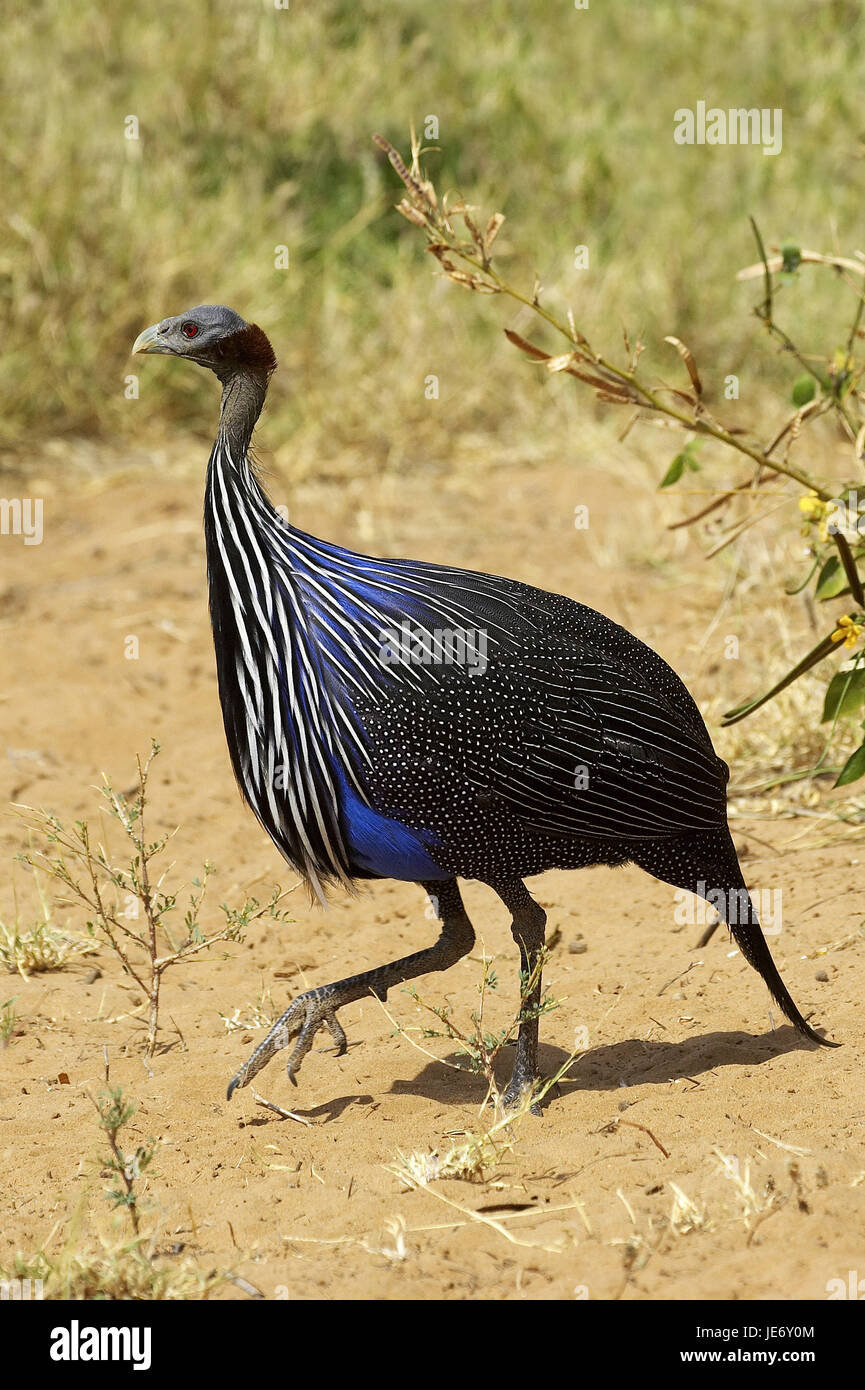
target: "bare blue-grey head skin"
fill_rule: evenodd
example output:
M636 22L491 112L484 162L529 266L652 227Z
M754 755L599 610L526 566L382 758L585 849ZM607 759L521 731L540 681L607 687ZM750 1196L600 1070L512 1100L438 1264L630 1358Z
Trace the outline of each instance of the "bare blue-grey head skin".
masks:
M133 345L132 354L161 354L185 358L213 371L223 385L221 424L225 436L242 449L248 446L254 425L263 405L269 379L277 364L271 344L264 333L257 325L249 323L232 309L221 305L198 305L174 317L166 318L143 331Z
M226 338L251 326L233 310L224 305L198 305L175 317L166 318L143 331L133 345L132 353L163 354L185 357L209 367L217 360L212 350Z

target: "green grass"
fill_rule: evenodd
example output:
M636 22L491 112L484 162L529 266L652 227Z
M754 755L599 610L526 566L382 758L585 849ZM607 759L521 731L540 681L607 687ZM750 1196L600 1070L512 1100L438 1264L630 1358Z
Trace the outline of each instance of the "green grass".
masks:
M400 187L369 137L377 129L405 151L409 125L437 115L441 152L428 156L438 184L508 215L501 239L510 272L530 286L536 265L552 305L570 305L594 341L616 348L622 321L653 346L665 332L680 333L718 377L737 371L757 413L767 379L750 372L754 287L735 284L735 270L755 259L746 214L754 212L769 242L793 236L803 245L849 253L861 244L863 16L854 3L616 4L577 12L567 0L535 5L500 0L478 7L459 2L296 0L283 12L264 0L157 0L145 7L82 0L74 6L12 4L4 13L4 137L0 153L7 219L0 244L0 311L5 324L0 370L0 438L18 454L48 437L72 434L142 442L166 430L213 431L214 383L185 364L128 362L128 348L142 326L199 301L226 301L270 332L282 361L263 438L283 445L276 462L323 470L338 451L357 450L357 470L379 467L396 440L413 462L446 465L454 431L482 430L503 440L554 432L539 397L560 383L542 384L499 336L514 312L490 299L458 303L461 289L437 281L414 233L391 209ZM781 106L785 148L776 159L749 147L677 147L672 138L674 110L703 100L719 106ZM835 288L828 276L818 289L788 291L804 339L832 318ZM590 245L591 270L573 269L573 247ZM124 400L124 376L140 374L140 400ZM424 400L424 377L439 375L441 400ZM290 270L274 269L274 247L289 246ZM124 119L138 117L140 140L124 139ZM793 381L791 365L779 359L773 369Z

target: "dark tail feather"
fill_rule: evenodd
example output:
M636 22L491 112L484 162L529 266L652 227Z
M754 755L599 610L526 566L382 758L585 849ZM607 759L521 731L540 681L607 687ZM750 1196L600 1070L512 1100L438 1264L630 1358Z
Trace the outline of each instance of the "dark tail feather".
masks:
M758 971L780 1009L801 1034L821 1046L834 1047L842 1045L819 1035L803 1018L782 979L771 954L744 880L730 831L726 828L713 832L699 832L672 842L656 841L641 847L634 859L643 868L664 881L700 894L720 911L717 899L720 892L728 906L725 917L734 941L750 965Z
M788 1020L806 1037L818 1044L829 1047L836 1047L841 1045L818 1034L802 1016L785 985L774 961L756 915L751 907L752 923L729 924L733 939L748 963L756 969L766 984L773 998Z

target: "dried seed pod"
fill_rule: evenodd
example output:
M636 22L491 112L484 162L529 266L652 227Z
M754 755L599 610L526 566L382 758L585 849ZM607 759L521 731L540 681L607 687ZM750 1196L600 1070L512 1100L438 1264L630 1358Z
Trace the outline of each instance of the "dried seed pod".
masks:
M479 230L470 216L467 210L463 210L462 216L465 224L470 234L475 245L482 255L486 257L486 250L484 242Z
M500 213L496 213L491 216L488 222L484 235L484 246L487 257L489 257L493 244L505 219L504 215Z
M448 268L449 277L456 282L465 285L467 288L474 289L478 288L481 283L475 276L455 268Z
M392 166L403 183L421 202L429 203L433 208L437 208L437 200L431 185L421 183L406 167L397 150L382 136L375 134L372 139L386 154Z
M698 396L702 395L703 388L693 355L688 347L677 337L670 335L664 338L665 342L669 343L675 347L684 361L695 392Z
M425 228L428 226L428 219L424 214L407 200L403 199L396 207L396 210L401 213L404 217L415 225Z
M510 342L531 357L537 360L545 361L549 360L550 354L543 351L514 331L509 329L504 329L505 335Z

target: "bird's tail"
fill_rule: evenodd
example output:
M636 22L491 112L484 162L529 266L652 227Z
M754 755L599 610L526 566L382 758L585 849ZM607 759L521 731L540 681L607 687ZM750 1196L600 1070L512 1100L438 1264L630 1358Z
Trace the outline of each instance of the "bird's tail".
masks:
M748 963L758 971L780 1009L802 1035L823 1046L840 1046L816 1032L804 1018L792 998L775 964L761 926L758 914L744 880L729 830L725 827L715 832L701 832L676 841L675 845L658 842L642 848L636 862L662 880L697 893L717 909L728 925L735 943Z
M728 923L733 939L745 958L758 972L765 982L773 998L786 1017L804 1036L823 1046L834 1047L840 1045L818 1034L803 1017L785 985L772 956L750 898L746 893L751 920Z

